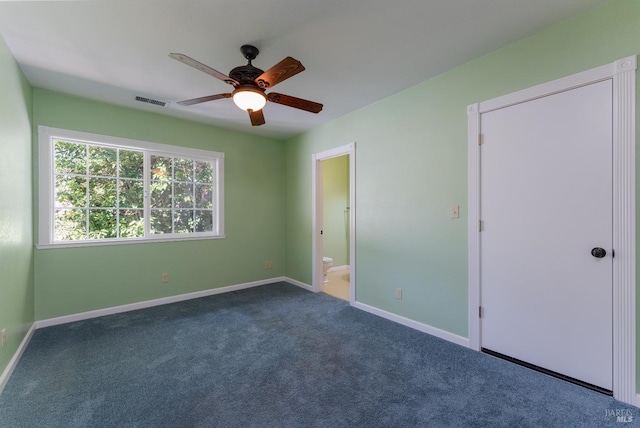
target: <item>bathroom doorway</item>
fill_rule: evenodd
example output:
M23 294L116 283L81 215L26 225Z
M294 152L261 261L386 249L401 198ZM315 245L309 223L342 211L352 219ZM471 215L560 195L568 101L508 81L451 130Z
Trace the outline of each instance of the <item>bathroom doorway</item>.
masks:
M312 155L313 219L313 291L326 293L354 304L355 300L355 187L355 143Z

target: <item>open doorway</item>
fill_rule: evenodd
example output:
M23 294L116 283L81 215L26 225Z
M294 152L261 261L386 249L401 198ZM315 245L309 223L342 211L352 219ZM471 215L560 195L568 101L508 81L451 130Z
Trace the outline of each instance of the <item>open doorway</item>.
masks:
M355 185L355 143L312 155L313 207L313 291L326 293L350 302L355 302Z

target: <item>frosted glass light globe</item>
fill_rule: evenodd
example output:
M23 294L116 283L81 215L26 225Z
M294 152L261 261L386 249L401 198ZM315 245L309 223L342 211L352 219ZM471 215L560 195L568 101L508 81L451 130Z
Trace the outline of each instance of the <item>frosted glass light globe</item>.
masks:
M266 103L266 98L264 94L258 90L238 88L240 89L233 92L233 100L236 105L240 108L246 111L250 110L254 111L258 111L262 109Z

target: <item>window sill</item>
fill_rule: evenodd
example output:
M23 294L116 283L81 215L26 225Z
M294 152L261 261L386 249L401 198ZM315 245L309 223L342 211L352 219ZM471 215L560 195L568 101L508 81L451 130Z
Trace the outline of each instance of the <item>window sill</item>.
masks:
M166 242L187 241L213 240L226 238L226 235L211 235L191 236L173 235L171 236L164 236L156 238L143 238L119 239L99 241L95 240L61 242L46 244L36 244L36 249L42 250L51 249L72 248L85 247L102 246L134 244L142 244Z

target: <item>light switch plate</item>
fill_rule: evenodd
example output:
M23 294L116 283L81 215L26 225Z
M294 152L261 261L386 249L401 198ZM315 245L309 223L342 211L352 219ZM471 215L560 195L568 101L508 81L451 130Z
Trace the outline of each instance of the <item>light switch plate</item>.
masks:
M453 219L458 219L459 217L459 205L452 205L450 208L450 218Z

